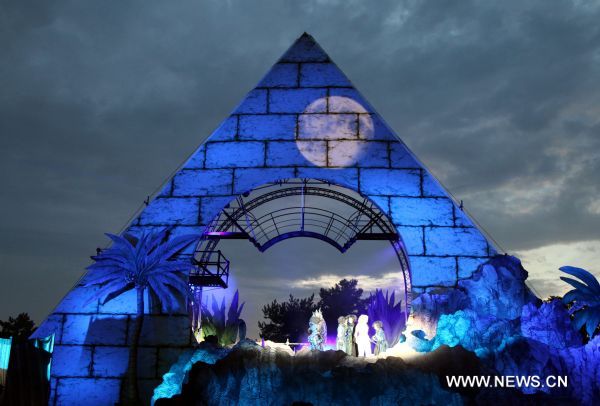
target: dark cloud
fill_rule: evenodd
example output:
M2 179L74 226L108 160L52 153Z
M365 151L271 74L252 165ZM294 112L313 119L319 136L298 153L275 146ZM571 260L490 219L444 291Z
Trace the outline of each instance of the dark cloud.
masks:
M39 321L76 280L96 247L104 244L103 232L117 232L140 204L227 115L301 32L311 32L402 138L506 249L521 250L558 242L600 239L600 215L590 208L599 198L600 146L600 7L585 2L419 2L377 1L244 2L240 1L129 2L25 1L11 0L0 2L0 178L2 182L0 235L1 317L29 310Z

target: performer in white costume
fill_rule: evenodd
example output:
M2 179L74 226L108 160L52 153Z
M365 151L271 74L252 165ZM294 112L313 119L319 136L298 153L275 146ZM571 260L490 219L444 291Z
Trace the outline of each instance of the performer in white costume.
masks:
M356 326L354 335L355 337L358 349L358 356L372 356L371 348L371 344L369 335L368 316L366 315L360 315Z

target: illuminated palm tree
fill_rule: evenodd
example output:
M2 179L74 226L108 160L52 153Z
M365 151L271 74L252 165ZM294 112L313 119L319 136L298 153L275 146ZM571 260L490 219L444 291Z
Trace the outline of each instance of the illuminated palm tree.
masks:
M568 274L576 277L581 281L566 277L559 278L575 287L564 295L563 300L564 304L574 303L569 311L574 315L573 322L574 327L579 330L585 325L587 333L591 339L600 324L600 284L596 278L589 272L583 269L569 266L565 266L558 269Z
M147 288L157 297L163 310L170 312L178 307L177 296L187 295L188 285L185 272L191 268L190 259L179 259L174 257L200 237L196 235L186 235L169 239L169 228L156 232L144 233L138 238L129 234L122 236L106 234L113 242L111 247L92 257L96 262L87 268L91 271L85 282L85 286L100 286L96 296L104 304L125 292L134 289L137 293L137 311L129 354L128 367L123 385L122 398L125 404L130 405L140 404L137 382L137 351L144 318L144 294Z

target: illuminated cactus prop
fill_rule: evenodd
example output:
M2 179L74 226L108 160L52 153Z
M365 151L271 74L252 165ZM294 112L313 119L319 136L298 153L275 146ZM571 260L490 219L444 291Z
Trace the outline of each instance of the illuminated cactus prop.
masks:
M212 313L206 306L202 306L202 314L201 318L202 322L202 334L204 338L211 336L216 336L220 345L224 346L234 344L237 340L239 335L240 340L244 339L246 334L246 324L240 317L244 304L243 302L238 308L239 298L239 292L236 290L231 302L227 316L227 320L225 313L225 298L223 298L220 307L214 297L212 299Z

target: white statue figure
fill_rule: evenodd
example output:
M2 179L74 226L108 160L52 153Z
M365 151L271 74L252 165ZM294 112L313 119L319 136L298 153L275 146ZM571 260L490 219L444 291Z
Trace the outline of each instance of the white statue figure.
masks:
M309 322L309 335L308 339L310 348L312 350L324 350L324 344L327 338L327 329L325 321L323 317L320 308L313 313L313 314Z
M346 316L345 347L345 351L348 355L355 356L357 355L356 345L354 333L355 331L355 327L357 320L357 316L353 314Z
M336 350L338 350L345 351L346 349L346 317L342 316L338 318L338 323L336 341Z
M354 335L358 349L358 356L372 356L371 347L371 343L369 335L368 316L363 314L359 316Z
M383 323L380 321L375 321L372 326L376 332L372 337L372 341L375 345L374 355L376 356L386 352L388 348L388 345L383 328Z

